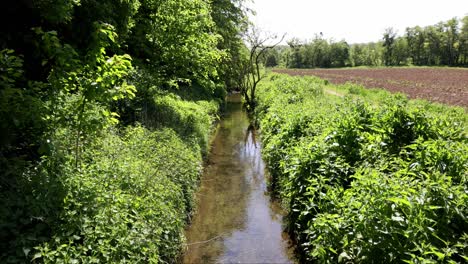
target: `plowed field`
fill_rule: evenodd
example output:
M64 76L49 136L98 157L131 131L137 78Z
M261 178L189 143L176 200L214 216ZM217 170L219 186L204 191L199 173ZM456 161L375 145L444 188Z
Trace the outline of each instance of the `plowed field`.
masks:
M407 94L411 98L415 98L426 99L431 101L460 106L468 108L468 69L432 68L384 68L382 69L276 69L275 72L285 73L291 75L314 75L330 81L331 83L338 84L349 82L360 84L368 88L381 88L386 89L392 92L401 92Z

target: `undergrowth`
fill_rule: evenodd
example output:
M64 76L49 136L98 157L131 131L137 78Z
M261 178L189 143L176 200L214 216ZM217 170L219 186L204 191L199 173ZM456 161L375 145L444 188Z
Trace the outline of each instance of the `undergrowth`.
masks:
M17 136L5 139L0 146L0 163L2 170L0 181L0 263L174 263L180 254L184 239L183 232L194 206L194 192L198 185L203 156L208 150L208 138L219 107L219 100L211 98L191 100L159 87L154 77L143 69L133 69L128 56L114 56L110 58L100 49L94 67L88 66L72 71L65 68L51 74L51 83L33 83L35 89L22 89L22 60L9 51L2 55L1 65L15 73L1 80L7 86L1 91L0 116L7 135ZM18 108L29 104L29 112ZM12 109L18 109L18 115L12 115ZM137 91L142 94L133 102ZM55 39L56 44L60 47L59 39ZM184 86L180 88L179 94L183 93Z
M257 118L261 128L264 148L263 155L272 174L271 188L281 199L288 210L287 230L298 243L303 262L334 263L338 262L369 263L454 263L467 261L468 239L468 184L468 141L466 132L468 117L464 109L434 104L423 101L412 101L400 94L369 90L350 84L338 87L349 94L343 98L322 93L328 84L319 79L310 77L305 78L271 74L260 86L258 92L259 103Z

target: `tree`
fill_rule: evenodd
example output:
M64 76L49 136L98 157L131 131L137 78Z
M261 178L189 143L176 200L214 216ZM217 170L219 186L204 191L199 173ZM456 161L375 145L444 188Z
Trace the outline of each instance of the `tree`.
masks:
M382 43L378 43L356 44L351 45L349 53L349 62L351 66L361 66L365 65L370 66L381 66L382 62L383 52Z
M243 4L244 0L216 0L211 2L211 15L215 24L215 32L219 34L221 38L218 42L217 48L220 50L226 51L226 56L223 56L221 62L218 66L218 73L219 79L223 82L226 89L228 90L235 89L238 69L235 68L242 55L242 49L244 45L240 37L248 30L248 20L247 11Z
M290 56L288 60L287 67L292 68L302 68L303 66L303 60L302 51L304 44L305 43L301 42L298 38L293 38L286 43L289 45L291 51L289 55Z
M278 42L271 42L277 39L277 35L268 34L261 31L258 28L252 27L245 37L249 49L248 54L248 58L242 62L242 75L238 83L248 111L253 111L256 105L256 101L255 94L257 85L265 76L265 72L262 70L263 66L261 60L262 57L267 51L272 49L282 42L285 36L284 34Z
M331 67L344 67L347 65L349 57L349 46L347 42L343 40L335 43L331 43L330 48Z
M313 41L312 42L311 49L313 54L312 59L312 67L326 67L324 68L330 67L330 46L327 40L323 38L323 34L321 33L317 35L316 35Z
M423 65L425 64L424 55L424 50L425 36L424 31L421 27L417 26L416 27L410 28L406 28L406 35L405 35L407 42L408 46L409 54L412 60L412 63L416 65Z
M384 34L383 38L384 56L384 62L386 66L394 65L395 64L394 57L394 49L396 34L395 30L392 28L386 28Z
M460 64L464 65L464 66L468 65L468 16L465 16L462 20L462 24L460 35L459 53L460 55Z
M266 57L265 62L265 66L268 67L274 67L278 65L278 58L277 60L278 54L273 52L269 52Z
M453 18L444 23L444 51L444 60L445 64L452 66L456 65L459 55L457 45L459 45L458 19L454 18Z
M394 64L397 65L405 65L409 64L409 60L408 62L409 57L408 50L408 46L406 38L400 37L398 37L395 42L394 49L394 55L393 53L394 60Z
M71 213L92 219L94 212L73 206L75 201L92 201L84 197L95 197L90 185L83 184L87 178L107 174L101 169L89 150L108 140L118 143L127 130L126 126L138 123L149 128L155 128L154 123L146 122L140 113L145 112L147 116L170 115L154 108L156 99L173 87L189 87L193 94L203 93L203 99L213 100L215 89L224 90L223 79L238 69L230 63L239 59L244 45L241 39L241 33L247 20L242 4L243 0L99 0L22 0L18 1L0 1L0 9L4 14L0 19L0 194L3 206L0 215L0 263L47 262L43 249L50 250L49 258L67 258L61 262L69 262L72 255L83 262L120 262L113 258L101 258L95 254L80 254L83 244L96 248L91 241L97 236L80 234L80 241L72 238L80 226L78 218L66 217ZM152 255L167 254L154 245L142 241L141 247L126 248L115 255L123 261L139 262L170 262L175 257L169 254L160 258L131 259L147 249ZM184 132L202 114L204 125L211 120L208 115L198 112L180 120ZM132 234L108 232L115 234L115 241ZM75 183L89 191L81 192L72 187ZM191 136L187 141L189 147L195 142ZM179 240L169 234L170 240L177 244ZM73 241L64 249L62 241ZM183 108L182 104L174 103L174 109ZM210 111L215 112L216 106L210 103ZM118 150L113 144L109 144L109 150ZM195 157L199 149L191 148ZM102 187L110 193L114 188ZM183 99L196 99L190 95ZM181 94L187 90L177 89Z
M211 10L207 1L199 0L190 1L176 0L165 1L157 0L144 1L135 17L136 25L133 33L128 40L129 51L145 61L160 75L165 87L177 87L181 85L190 86L193 82L205 86L212 86L211 82L218 77L218 65L227 53L217 48L218 43L221 39L220 35L215 32L216 26L211 16Z
M426 61L426 65L440 65L442 61L443 53L443 23L438 23L437 25L425 27L425 34L427 37L425 44L426 49L425 50L427 60Z

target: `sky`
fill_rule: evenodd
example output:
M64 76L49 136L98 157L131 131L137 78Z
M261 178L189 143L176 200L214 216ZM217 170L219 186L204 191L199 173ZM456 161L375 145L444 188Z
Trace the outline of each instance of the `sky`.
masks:
M468 14L468 0L384 0L306 0L254 0L246 4L257 13L250 18L255 25L265 31L281 35L287 33L286 40L296 37L302 40L309 40L313 38L314 34L322 32L325 38L337 41L344 39L349 43L357 43L376 42L382 38L384 30L389 27L396 29L399 35L404 34L406 27L431 25L456 17L460 18Z

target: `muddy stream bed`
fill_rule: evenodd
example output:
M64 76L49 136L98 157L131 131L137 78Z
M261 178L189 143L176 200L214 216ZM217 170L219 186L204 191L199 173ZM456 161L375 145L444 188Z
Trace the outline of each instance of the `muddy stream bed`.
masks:
M267 172L261 156L261 146L255 130L249 128L249 120L246 113L242 110L239 94L229 95L226 108L222 117L216 134L213 139L212 146L201 181L201 187L197 195L198 201L196 214L186 232L187 242L183 263L294 263L292 259L292 250L287 235L282 232L282 213L278 205L269 198L266 186L266 179Z

